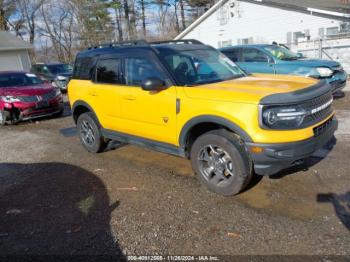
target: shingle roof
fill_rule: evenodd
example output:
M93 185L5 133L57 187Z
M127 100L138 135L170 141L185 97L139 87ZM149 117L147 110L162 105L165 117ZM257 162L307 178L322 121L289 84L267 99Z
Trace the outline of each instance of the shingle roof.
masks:
M0 51L20 50L25 50L32 49L33 47L31 44L18 38L18 37L8 32L4 31L0 31Z

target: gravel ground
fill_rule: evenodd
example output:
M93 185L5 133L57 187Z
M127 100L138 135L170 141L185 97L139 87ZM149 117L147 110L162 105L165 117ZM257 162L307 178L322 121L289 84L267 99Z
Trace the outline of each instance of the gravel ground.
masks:
M271 177L256 178L246 191L235 197L222 197L209 192L199 184L193 175L187 160L129 145L113 144L107 152L95 155L84 150L79 141L67 108L67 115L58 119L44 119L37 122L28 122L13 126L7 126L0 129L1 144L0 151L0 254L106 254L143 255L147 254L180 255L188 254L205 255L350 255L350 179L349 175L350 167L350 92L335 101L340 124L335 140L319 151L301 167L287 170Z

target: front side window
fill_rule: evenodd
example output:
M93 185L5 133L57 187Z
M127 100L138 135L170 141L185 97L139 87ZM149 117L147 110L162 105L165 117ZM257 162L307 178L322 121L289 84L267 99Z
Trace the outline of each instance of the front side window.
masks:
M255 49L251 48L253 49L248 48L250 49L243 49L242 52L242 62L262 62L267 63L269 59L268 60L268 56L259 50Z
M96 71L96 81L100 83L115 84L121 84L122 80L120 72L120 68L121 60L119 59L106 59L104 60L100 60L98 63Z
M181 51L173 50L162 50L161 54L179 84L186 86L192 86L223 81L245 76L244 72L239 67L223 54L215 50L209 49L198 49L194 50L185 50Z
M126 58L125 61L125 83L126 85L135 86L141 86L142 81L150 77L156 77L160 79L164 79L163 75L155 65L150 61L146 59L140 58Z
M271 45L273 46L267 46L263 48L273 55L273 57L283 60L296 60L300 58L297 54L283 47L275 45Z
M12 87L25 86L29 86L38 85L43 83L43 81L38 78L35 74L27 73L6 73L4 74L0 74L0 88L3 87Z

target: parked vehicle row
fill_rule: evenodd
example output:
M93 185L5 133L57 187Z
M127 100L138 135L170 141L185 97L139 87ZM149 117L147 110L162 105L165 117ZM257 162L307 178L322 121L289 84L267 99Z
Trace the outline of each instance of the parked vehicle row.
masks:
M31 69L31 73L33 73L40 77L41 79L49 82L56 87L60 88L61 91L64 92L66 91L68 82L70 77L71 77L73 68L70 64L59 64L61 63L47 64L41 63L39 64L34 64Z
M96 153L104 151L110 139L143 146L156 150L190 159L192 167L198 178L209 190L224 195L233 195L242 191L248 184L254 173L260 175L271 175L291 166L297 165L330 140L337 128L337 121L332 107L333 93L341 89L346 83L346 74L339 64L333 61L309 60L278 45L250 45L225 48L220 51L194 40L182 40L149 43L142 41L109 44L87 49L77 54L73 71L71 66L66 64L34 64L30 73L20 72L0 72L0 125L44 116L59 115L63 113L63 98L61 92L67 89L73 115L82 144L88 151Z
M190 159L194 171L199 179L209 190L226 196L237 194L247 186L253 174L272 175L288 167L299 164L306 158L329 141L337 128L337 122L332 105L332 89L326 80L300 76L280 75L248 74L218 50L194 40L173 41L148 43L143 41L100 46L83 51L77 55L72 78L68 86L68 96L82 145L90 152L102 152L110 139L143 146L156 150Z
M331 86L333 94L346 86L347 74L339 63L335 61L311 59L305 58L301 53L297 54L292 52L284 47L273 44L269 45L264 44L262 45L243 45L219 49L234 62L247 72L254 73L279 74L290 74L311 77L318 79L324 79Z

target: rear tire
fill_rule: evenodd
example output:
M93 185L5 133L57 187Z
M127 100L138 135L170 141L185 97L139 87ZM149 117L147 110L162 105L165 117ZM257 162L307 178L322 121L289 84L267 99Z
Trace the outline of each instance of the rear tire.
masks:
M106 149L107 144L102 134L101 130L95 117L93 113L89 112L81 114L78 118L77 122L77 126L80 140L83 145L89 152L96 153L102 152Z
M192 167L201 183L203 184L211 191L224 196L231 196L239 193L248 185L253 175L252 162L242 140L235 134L223 129L208 132L197 138L192 146L190 154Z

